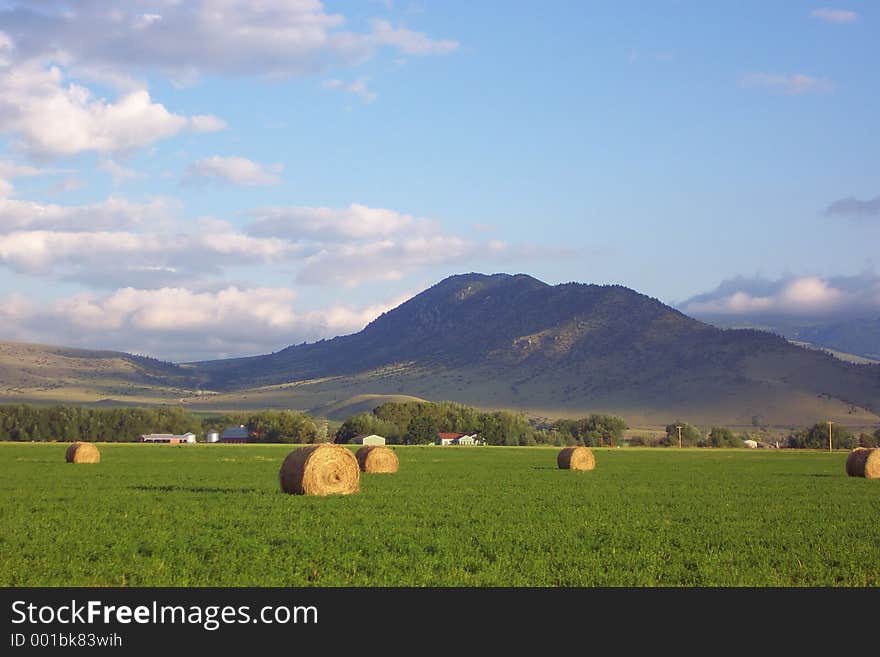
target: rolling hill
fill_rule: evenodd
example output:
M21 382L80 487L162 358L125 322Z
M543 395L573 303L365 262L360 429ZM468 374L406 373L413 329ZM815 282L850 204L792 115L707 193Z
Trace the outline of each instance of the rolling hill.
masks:
M0 342L0 402L7 403L42 402L63 403L94 403L106 405L123 403L138 404L178 399L185 390L188 396L198 385L198 378L184 367L175 364L122 352L88 350L19 342Z

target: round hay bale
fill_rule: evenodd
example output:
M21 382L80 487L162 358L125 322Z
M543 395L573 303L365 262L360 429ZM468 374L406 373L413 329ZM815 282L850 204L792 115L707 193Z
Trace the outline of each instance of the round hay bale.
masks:
M323 495L350 494L359 491L360 470L357 460L352 452L343 446L331 443L322 443L299 448L289 453L281 465L279 476L282 491L286 493L308 495Z
M560 469L583 470L593 470L595 467L595 458L592 450L587 447L581 446L564 448L557 454L557 464Z
M93 444L89 442L77 441L70 445L66 451L66 462L71 463L98 463L100 460L100 454L98 448Z
M360 447L355 454L360 470L367 473L394 473L398 471L399 467L399 461L395 451L385 446L371 445Z
M857 447L851 451L847 458L846 465L846 471L849 476L857 476L872 479L876 479L880 478L880 448L871 448Z

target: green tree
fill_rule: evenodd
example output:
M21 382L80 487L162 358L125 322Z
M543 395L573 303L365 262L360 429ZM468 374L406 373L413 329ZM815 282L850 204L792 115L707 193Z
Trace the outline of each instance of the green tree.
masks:
M786 439L787 446L791 448L820 449L828 449L829 443L829 428L827 423L821 422L815 424L808 428L797 430L790 433ZM832 425L831 438L831 444L834 449L851 449L857 446L858 440L849 430L844 427Z
M743 439L735 435L733 431L725 427L712 427L707 437L705 444L711 447L743 447Z
M435 420L427 415L422 415L413 418L408 425L405 439L408 444L427 444L434 443L438 435L438 428Z
M872 434L865 432L859 434L858 444L862 447L871 448L880 446L880 428Z
M698 429L689 423L682 421L677 421L671 424L665 426L666 435L661 441L661 445L668 446L679 446L679 431L678 427L681 427L680 434L680 441L682 446L699 444L702 439L702 435Z

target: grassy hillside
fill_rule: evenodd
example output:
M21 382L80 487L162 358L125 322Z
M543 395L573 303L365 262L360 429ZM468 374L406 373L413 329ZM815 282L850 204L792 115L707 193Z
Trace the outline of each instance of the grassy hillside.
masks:
M96 351L18 342L0 342L0 403L119 403L142 404L175 402L184 396L190 396L198 386L197 379L189 368L153 359L114 351Z

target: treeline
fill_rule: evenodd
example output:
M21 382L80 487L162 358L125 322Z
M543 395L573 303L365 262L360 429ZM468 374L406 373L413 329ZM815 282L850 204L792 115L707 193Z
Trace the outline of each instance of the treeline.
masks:
M829 429L827 423L817 423L811 427L794 431L789 434L785 440L786 446L792 448L827 449L829 445ZM831 436L831 444L834 449L852 449L856 447L880 447L880 428L872 433L860 432L857 436L844 427L832 425Z
M207 417L198 415L179 407L123 407L106 409L63 405L40 407L25 405L0 405L0 440L23 441L53 441L130 442L137 441L142 434L159 433L183 434L192 431L200 441L209 430L221 431L227 427L243 425L248 428L250 442L312 443L326 441L328 437L327 424L298 411L284 410L269 410L244 413L233 413Z
M327 421L296 410L265 410L204 416L176 406L99 408L62 405L48 406L0 405L0 441L53 441L134 442L143 434L156 433L181 434L192 431L200 442L210 430L222 431L229 426L245 426L248 431L248 442L304 444L331 441L346 443L358 434L379 434L391 444L427 444L435 442L439 432L475 433L488 445L610 446L624 444L623 433L628 427L621 417L595 413L579 419L541 420L511 411L483 411L455 402L389 402L367 412L351 416L335 431L330 431ZM828 423L818 423L804 429L792 429L784 439L769 441L763 433L736 433L727 427L715 426L703 431L686 421L677 421L665 426L665 435L658 438L630 437L625 442L634 446L743 447L746 440L754 440L761 447L781 447L799 449L828 449ZM833 449L852 449L856 447L880 447L880 430L855 434L844 427L834 425L832 431Z
M335 442L346 443L358 434L376 434L384 436L387 442L393 444L426 444L435 442L439 432L477 433L481 441L489 445L517 445L597 446L615 441L619 444L627 425L623 419L615 416L598 414L575 420L540 421L528 418L525 414L506 411L485 412L456 402L389 402L379 406L372 411L358 414L347 419L335 433Z
M829 444L829 431L827 423L818 423L806 428L792 430L781 440L768 441L763 433L751 433L747 431L737 434L727 427L717 426L712 427L705 432L685 421L678 421L665 426L665 436L652 440L637 436L630 439L628 444L636 446L657 446L664 447L681 445L691 447L744 447L746 440L753 440L761 447L774 447L800 449L827 449ZM834 449L852 449L856 447L880 447L880 428L873 432L861 432L857 435L846 428L832 425L831 443Z
M205 432L212 430L221 431L228 426L243 426L248 429L250 442L285 443L307 443L328 442L328 422L311 417L302 411L288 410L263 410L257 411L231 413L203 420L203 428Z

